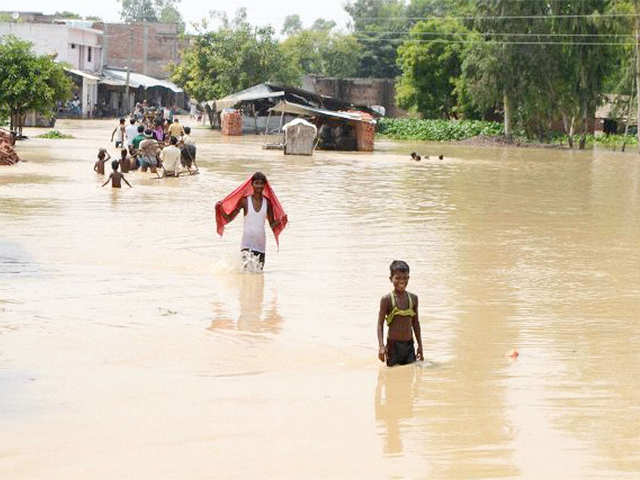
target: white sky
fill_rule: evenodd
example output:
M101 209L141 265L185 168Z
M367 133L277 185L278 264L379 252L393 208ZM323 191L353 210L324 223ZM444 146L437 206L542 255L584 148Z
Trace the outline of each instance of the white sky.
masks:
M345 0L324 0L320 1L298 0L258 0L228 1L182 0L178 5L182 15L188 25L195 21L199 22L202 18L208 16L209 10L221 10L227 12L231 18L238 8L245 7L248 13L248 18L251 23L260 25L271 24L279 31L286 16L292 14L299 14L305 27L310 25L317 17L335 20L339 27L345 27L349 17L343 7ZM0 10L16 9L22 11L32 11L52 14L56 11L72 11L84 16L98 16L108 22L119 22L120 3L115 0L90 1L84 0L58 0L54 3L49 0L21 0L21 1L3 5Z

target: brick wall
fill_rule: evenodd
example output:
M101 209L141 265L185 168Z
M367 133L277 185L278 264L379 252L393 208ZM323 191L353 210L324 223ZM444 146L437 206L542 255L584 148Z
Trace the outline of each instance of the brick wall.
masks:
M370 106L375 105L381 105L385 107L387 117L401 117L406 116L406 112L398 107L395 100L395 81L392 79L382 79L352 78L342 79L330 77L322 77L313 75L309 75L304 78L303 88L319 94L330 96L355 104Z
M131 52L131 63L129 64L131 71L148 75L157 78L165 79L169 77L169 63L178 63L181 45L178 40L176 24L134 23L136 24L96 23L93 27L104 31L103 41L104 61L105 68L114 68L125 69L129 61L129 56Z

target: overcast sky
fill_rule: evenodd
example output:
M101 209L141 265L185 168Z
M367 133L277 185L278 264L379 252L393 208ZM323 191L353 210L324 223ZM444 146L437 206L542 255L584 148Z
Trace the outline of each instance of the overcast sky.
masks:
M208 2L200 0L182 0L178 5L183 17L188 24L198 21L207 16L210 10L224 10L232 17L237 8L246 7L250 23L262 25L271 24L279 31L286 16L292 14L299 14L305 26L309 26L318 17L334 20L341 27L345 27L349 17L343 7L345 0L325 0L319 1L297 0L274 0L216 1ZM90 1L84 0L58 0L54 2L50 0L22 0L11 5L3 5L0 9L5 10L12 8L22 11L32 11L51 14L57 11L72 11L84 16L98 16L108 22L115 22L119 21L120 2L113 0Z

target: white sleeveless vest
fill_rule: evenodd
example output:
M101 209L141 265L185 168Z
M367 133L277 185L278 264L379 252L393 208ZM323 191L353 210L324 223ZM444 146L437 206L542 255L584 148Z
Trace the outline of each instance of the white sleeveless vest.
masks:
M267 199L263 195L262 203L260 211L256 212L253 205L252 196L247 197L247 214L244 218L244 227L241 245L241 249L250 249L261 253L265 253L266 239L265 226L265 222L267 214Z

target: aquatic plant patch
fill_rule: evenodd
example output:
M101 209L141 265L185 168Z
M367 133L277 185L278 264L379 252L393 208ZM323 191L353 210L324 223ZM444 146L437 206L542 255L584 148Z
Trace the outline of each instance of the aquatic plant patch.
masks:
M451 121L447 120L393 119L383 118L378 121L378 133L389 138L405 140L442 141L456 141L463 140L480 135L489 137L494 136L500 136L504 134L503 124L495 122L472 120Z
M71 135L61 133L59 130L52 130L44 134L38 135L37 138L56 139L70 139L75 138Z

